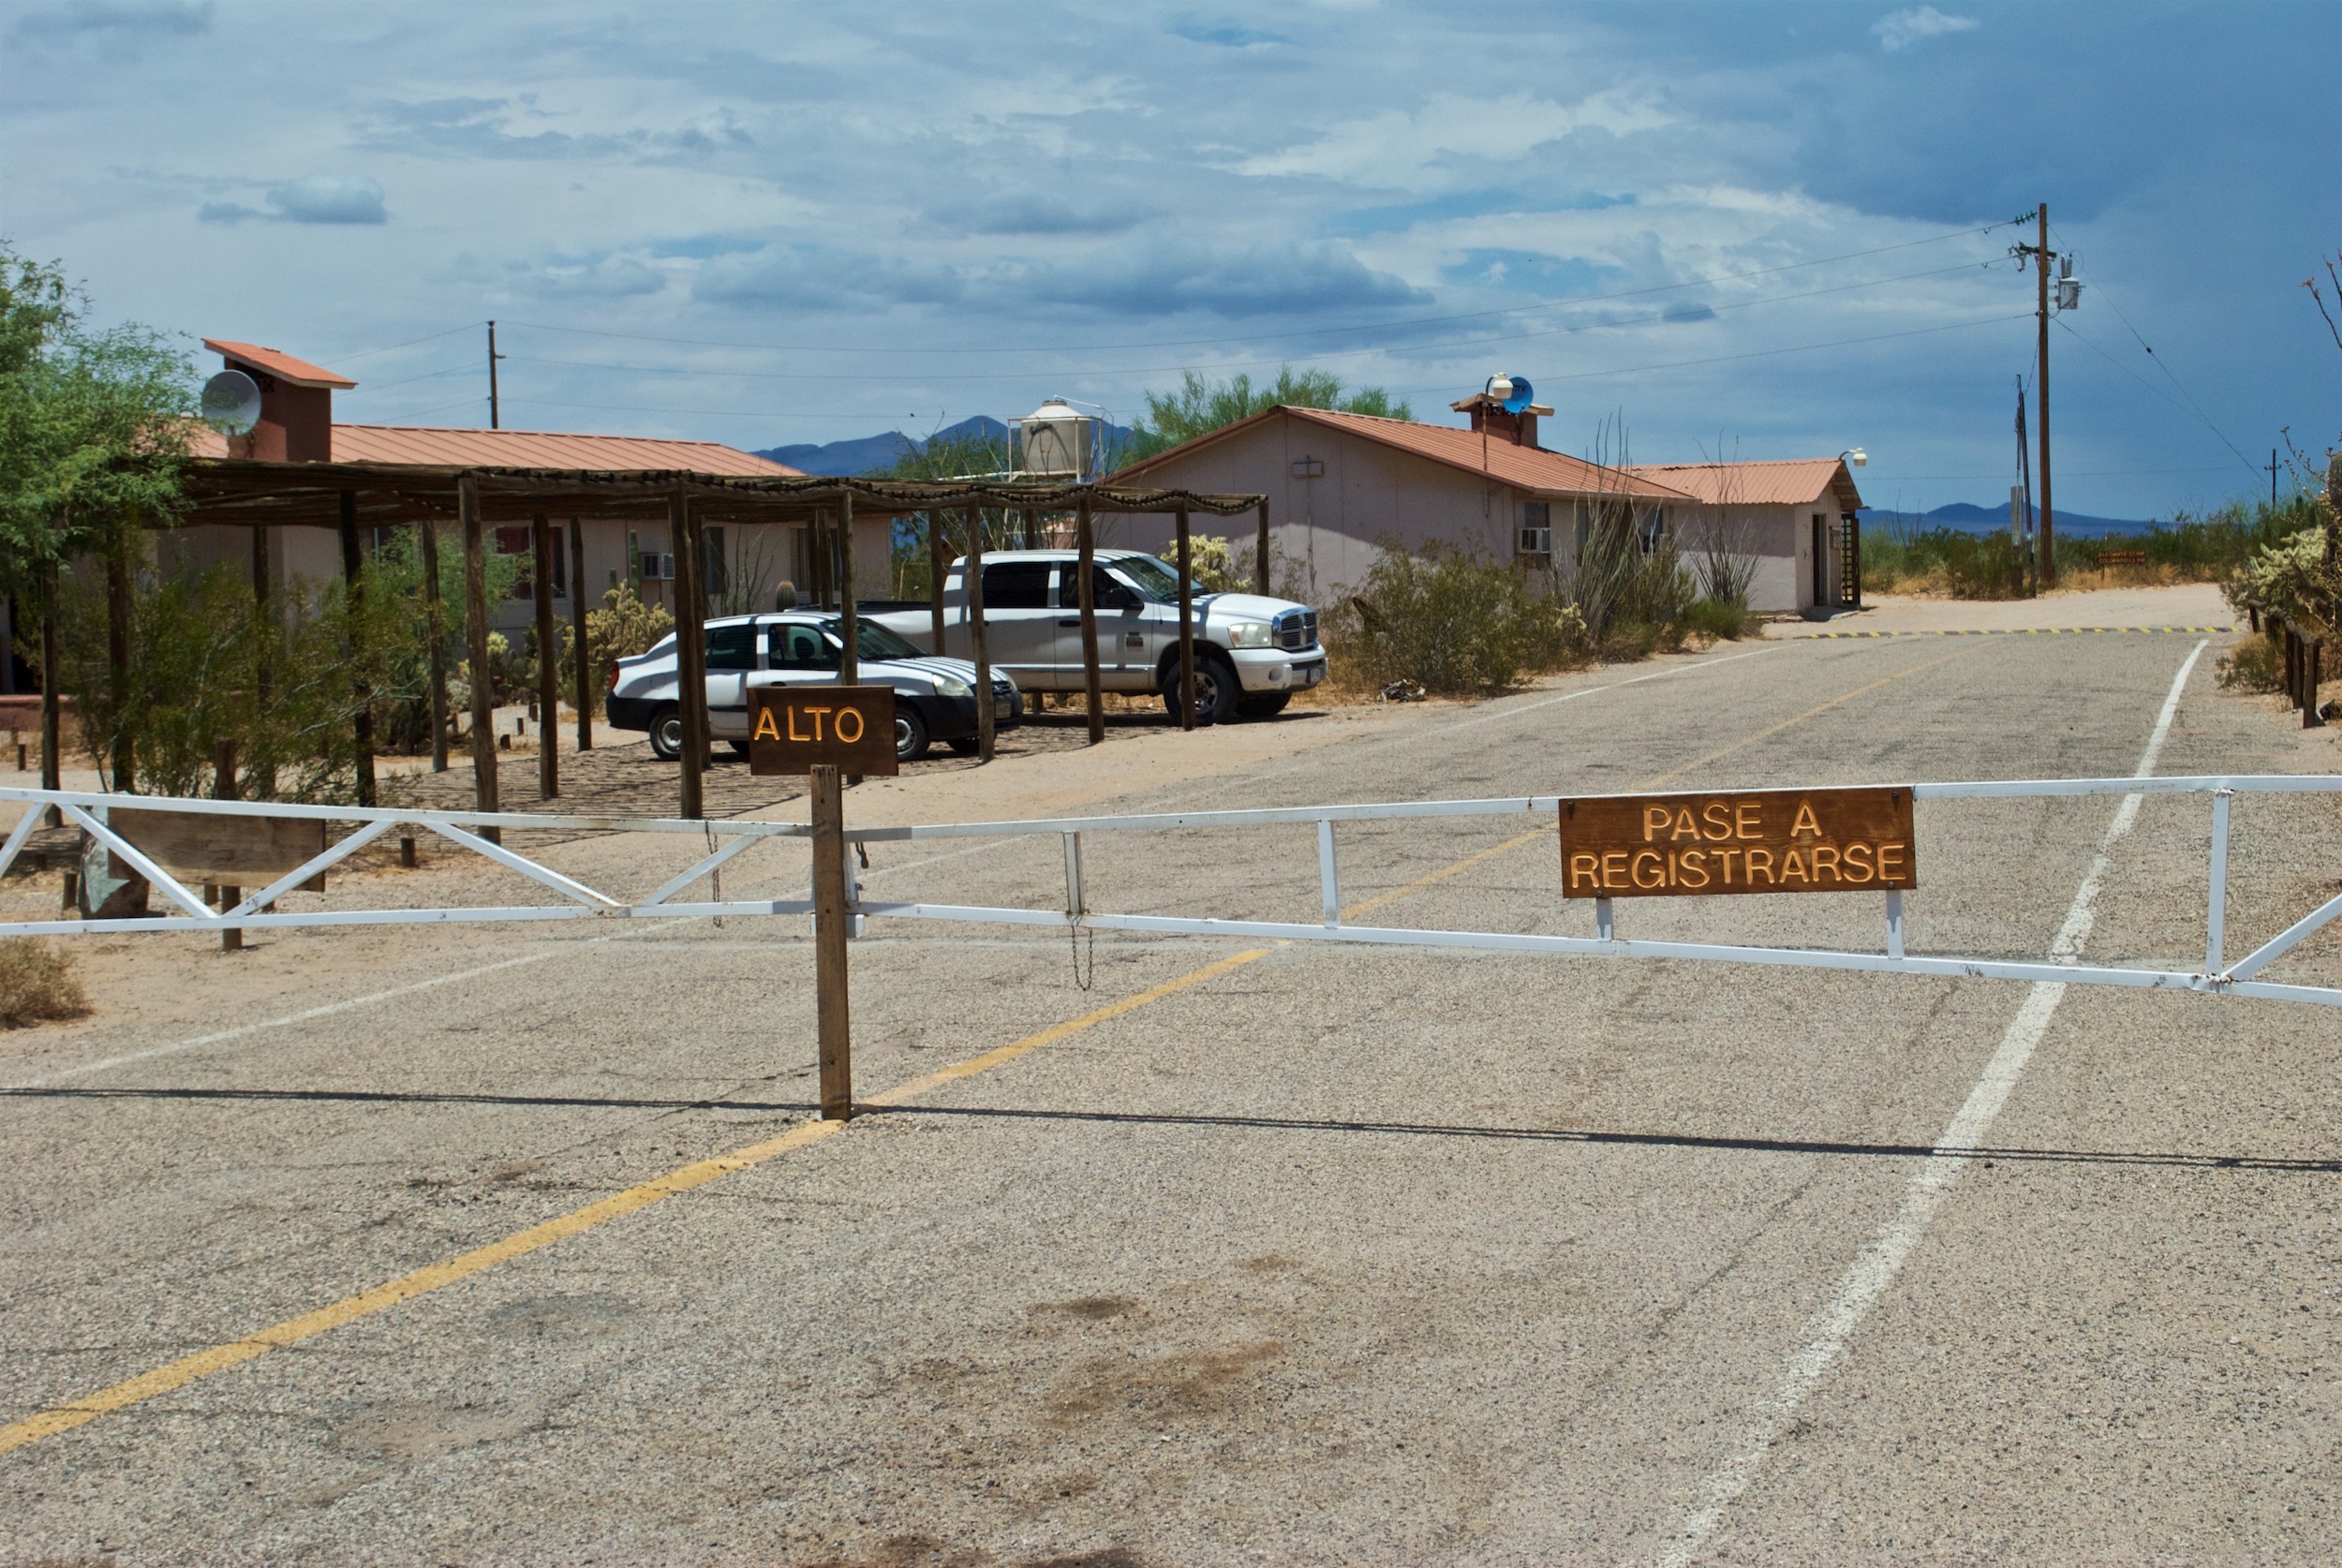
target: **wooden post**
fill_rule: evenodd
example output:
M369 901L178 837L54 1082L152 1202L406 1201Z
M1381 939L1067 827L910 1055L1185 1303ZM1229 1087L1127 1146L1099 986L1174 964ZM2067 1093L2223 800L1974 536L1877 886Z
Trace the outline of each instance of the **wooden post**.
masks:
M1177 568L1179 575L1179 599L1180 720L1182 731L1193 731L1196 726L1196 688L1193 621L1192 557L1190 514L1183 505L1175 511Z
M709 749L704 655L704 580L700 534L690 509L686 479L676 478L670 500L670 531L675 560L675 628L677 657L677 693L682 733L679 816L688 819L704 818L704 773Z
M848 935L851 914L847 894L841 777L834 765L814 764L810 778L811 848L816 953L817 1028L822 1118L842 1121L853 1113L849 993Z
M46 561L39 569L41 664L42 672L40 727L42 759L41 788L52 791L61 789L61 752L60 697L58 684L57 569L55 561ZM46 809L47 826L55 827L63 821L61 809L52 805Z
M948 569L948 555L944 541L942 516L941 510L930 510L927 515L930 575L930 605L932 638L930 652L937 657L947 656L946 616L944 598L944 585Z
M114 734L111 753L111 789L116 792L135 792L136 776L132 717L134 706L130 687L131 583L129 561L129 526L118 527L107 546L109 693L114 715Z
M855 563L852 529L853 517L852 494L847 492L840 495L839 529L839 563L842 586L840 599L842 653L839 684L849 686L859 685L858 656L859 642L858 608L855 602Z
M1101 745L1104 739L1102 682L1100 666L1094 584L1094 534L1089 500L1086 496L1076 506L1078 601L1087 700L1088 745Z
M256 525L252 530L252 583L257 628L264 636L257 651L253 674L255 717L264 724L273 705L273 665L270 656L271 639L283 629L281 618L273 618L269 552L270 529ZM264 763L257 770L253 782L255 798L267 798L274 795L274 767Z
M978 754L981 762L990 762L994 754L996 725L983 591L983 524L981 508L971 507L967 510L969 544L963 573L976 676L976 705Z
M592 748L592 672L587 632L587 592L582 521L574 516L569 522L571 597L571 617L577 719L576 748L582 752Z
M551 799L558 795L558 729L557 718L559 656L553 604L554 593L553 531L548 518L541 512L532 517L533 593L537 648L540 761L539 765L541 796Z
M442 773L449 769L445 605L441 592L436 521L427 517L413 525L417 531L424 584L428 640L427 658L433 771Z
M1270 539L1268 501L1265 496L1257 504L1255 570L1253 574L1255 593L1265 597L1270 595Z
M339 539L345 580L346 607L349 628L349 642L345 651L353 674L352 696L354 710L352 717L356 803L369 808L378 804L371 717L371 688L363 675L364 664L361 625L364 606L363 574L363 563L356 522L357 492L343 489L339 494Z
M467 654L469 665L471 747L476 809L487 812L499 811L499 785L494 732L494 699L490 655L484 547L477 477L466 475L459 478L459 510L465 559ZM500 843L500 830L492 826L482 829L482 836Z
M237 777L237 744L232 738L217 738L214 744L215 777L214 799L233 800L239 798ZM222 884L217 890L218 907L223 912L232 909L241 901L241 887L234 884ZM240 927L222 931L222 952L239 952L244 944L244 932Z
M816 508L808 526L808 541L811 573L811 606L816 609L825 609L829 607L830 563L830 548L825 511Z

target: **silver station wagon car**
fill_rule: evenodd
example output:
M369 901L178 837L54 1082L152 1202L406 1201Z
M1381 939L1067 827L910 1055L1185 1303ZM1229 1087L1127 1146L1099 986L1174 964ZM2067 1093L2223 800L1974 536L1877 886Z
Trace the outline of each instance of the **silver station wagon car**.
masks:
M802 611L717 619L705 623L707 703L712 735L746 756L749 731L749 690L758 686L837 684L844 647L840 617L835 613ZM899 761L917 760L938 740L963 755L977 749L976 668L967 659L929 656L882 625L865 618L858 626L858 674L863 685L891 685L896 694L896 747ZM676 760L682 749L675 642L672 634L642 655L612 661L608 671L607 722L615 728L647 732L653 751L662 759ZM1006 673L994 670L995 726L1004 728L1023 717L1023 696Z

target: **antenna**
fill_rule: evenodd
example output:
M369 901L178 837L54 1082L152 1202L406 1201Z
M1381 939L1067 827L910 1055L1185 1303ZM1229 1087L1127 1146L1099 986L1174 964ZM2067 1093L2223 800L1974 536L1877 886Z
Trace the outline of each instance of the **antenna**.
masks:
M200 407L202 419L229 436L242 436L250 433L259 421L262 407L260 388L250 376L237 369L225 369L208 379L201 390Z

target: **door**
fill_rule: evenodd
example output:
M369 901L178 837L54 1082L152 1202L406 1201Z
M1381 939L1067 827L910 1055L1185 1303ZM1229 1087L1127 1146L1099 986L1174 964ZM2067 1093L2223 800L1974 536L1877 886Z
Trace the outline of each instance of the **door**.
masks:
M1830 601L1827 572L1828 554L1825 520L1819 513L1811 518L1811 603L1817 607L1826 607Z
M1116 579L1104 567L1093 563L1093 590L1102 685L1108 689L1141 691L1151 689L1156 659L1161 650L1161 627L1148 618L1146 602L1128 585ZM1057 688L1077 691L1087 688L1080 625L1077 563L1068 562L1059 573L1057 625Z
M1049 683L1055 670L1058 613L1050 603L1052 563L1045 560L1010 560L986 563L983 579L987 657L993 668L1006 673L1019 687ZM972 658L972 643L965 651Z
M706 695L712 733L719 738L747 738L748 732L746 691L747 674L757 668L757 629L752 622L706 628Z

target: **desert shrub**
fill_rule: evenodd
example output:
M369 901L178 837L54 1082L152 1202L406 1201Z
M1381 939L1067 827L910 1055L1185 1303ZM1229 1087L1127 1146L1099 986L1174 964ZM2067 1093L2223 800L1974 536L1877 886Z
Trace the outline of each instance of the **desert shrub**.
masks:
M1579 653L1585 642L1585 623L1572 606L1550 595L1537 593L1519 570L1464 551L1430 543L1419 555L1386 547L1359 589L1329 615L1327 635L1337 643L1337 657L1372 683L1411 680L1438 695L1491 695L1507 690L1527 674L1556 668Z
M2342 624L2342 564L2329 558L2326 533L2320 528L2307 528L2240 563L2223 585L2227 599L2241 611L2249 602L2269 613L2326 629Z
M1704 637L1713 640L1737 640L1747 632L1750 616L1744 601L1704 595L1685 607L1673 628L1679 637Z
M2282 655L2271 638L2256 635L2218 659L2216 681L2222 688L2254 693L2274 693L2282 688Z
M0 1028L22 1028L40 1022L68 1019L84 1015L89 1010L84 990L73 971L74 962L69 954L37 938L0 938Z

